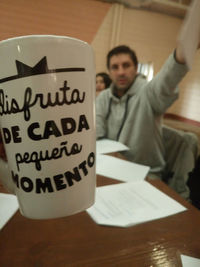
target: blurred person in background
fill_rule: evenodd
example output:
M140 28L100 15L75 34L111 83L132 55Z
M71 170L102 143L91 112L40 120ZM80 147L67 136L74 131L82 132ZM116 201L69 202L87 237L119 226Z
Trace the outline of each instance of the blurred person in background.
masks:
M97 73L96 76L96 96L102 91L110 86L111 82L111 80L108 74L104 72L99 72L101 73Z

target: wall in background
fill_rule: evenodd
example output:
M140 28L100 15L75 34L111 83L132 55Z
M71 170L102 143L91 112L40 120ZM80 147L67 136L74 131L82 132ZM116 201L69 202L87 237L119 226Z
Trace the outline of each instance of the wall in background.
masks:
M181 25L181 19L176 18L161 14L145 11L130 9L126 8L119 4L110 4L103 2L92 0L59 0L55 1L51 0L17 0L0 0L0 40L16 36L31 34L45 34L68 35L72 37L78 38L92 44L95 52L96 62L96 71L107 71L105 64L107 52L114 46L120 44L127 44L134 48L137 52L139 60L143 62L153 61L154 65L154 74L158 71L168 56L173 50L176 44L176 38ZM169 112L192 119L200 121L200 109L199 105L200 101L200 52L198 52L192 70L184 79L180 85L181 89L180 98L168 111Z
M0 0L0 40L16 36L34 34L48 34L65 35L81 39L87 42L91 43L106 13L111 5L103 3L98 1L90 0L38 0Z

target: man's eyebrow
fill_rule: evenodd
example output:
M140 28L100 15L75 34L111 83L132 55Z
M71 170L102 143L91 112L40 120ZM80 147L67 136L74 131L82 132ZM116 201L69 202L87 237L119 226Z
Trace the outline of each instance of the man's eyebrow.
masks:
M132 63L130 61L126 61L121 64L123 65L128 65L126 64L130 65Z
M110 67L116 67L120 64L115 63L113 65L112 63Z

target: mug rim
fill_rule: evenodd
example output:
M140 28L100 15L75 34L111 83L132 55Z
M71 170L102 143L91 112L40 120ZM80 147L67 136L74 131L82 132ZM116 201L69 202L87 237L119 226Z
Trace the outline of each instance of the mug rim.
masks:
M12 41L31 39L31 38L34 39L40 38L47 39L45 38L60 39L72 40L81 42L85 44L89 44L87 42L80 39L74 37L61 35L47 34L31 34L29 35L25 35L13 37L2 40L0 40L0 45L2 45L6 43L8 43Z

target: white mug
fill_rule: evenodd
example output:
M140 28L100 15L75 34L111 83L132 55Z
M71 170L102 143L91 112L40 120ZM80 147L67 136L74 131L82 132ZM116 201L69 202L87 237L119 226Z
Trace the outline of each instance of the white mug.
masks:
M9 167L9 177L1 176L6 184L13 185L12 189L17 197L21 213L26 217L36 219L44 219L61 217L71 215L89 208L94 202L96 181L95 172L95 106L95 71L93 51L90 45L80 40L68 37L49 35L31 35L8 39L0 42L0 125ZM4 180L9 178L9 182Z

